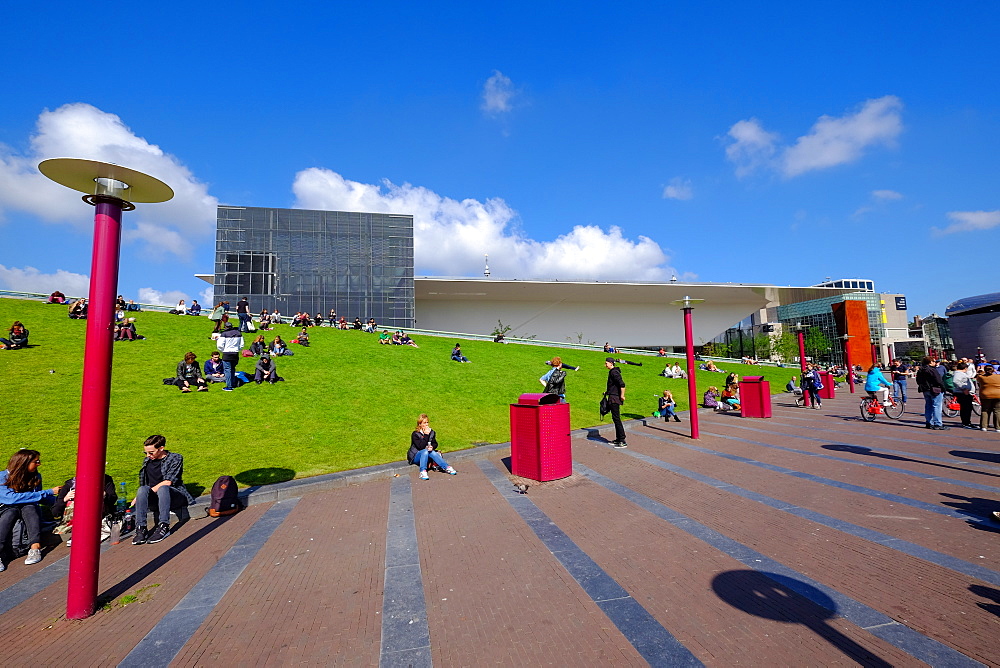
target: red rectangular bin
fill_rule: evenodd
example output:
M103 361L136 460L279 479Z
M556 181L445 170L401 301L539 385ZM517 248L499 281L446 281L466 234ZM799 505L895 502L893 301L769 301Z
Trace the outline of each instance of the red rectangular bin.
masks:
M819 374L823 387L818 392L820 399L835 399L835 378L833 374L827 371L820 371Z
M542 482L568 477L572 474L572 466L569 403L561 403L559 395L527 393L520 395L517 404L510 404L511 440L511 470L514 475Z
M772 417L770 386L769 382L765 380L763 376L754 376L752 377L742 377L740 387L740 393L741 413L742 417L759 418L768 418Z

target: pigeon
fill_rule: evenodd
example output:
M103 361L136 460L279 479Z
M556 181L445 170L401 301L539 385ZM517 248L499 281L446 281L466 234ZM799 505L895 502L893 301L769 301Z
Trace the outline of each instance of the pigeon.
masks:
M521 483L522 484L515 484L515 489L521 494L527 494L527 491L529 486L525 484Z

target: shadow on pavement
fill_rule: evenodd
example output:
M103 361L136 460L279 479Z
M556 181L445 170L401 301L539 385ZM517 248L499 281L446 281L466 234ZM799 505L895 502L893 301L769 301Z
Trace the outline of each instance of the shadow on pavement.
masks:
M878 452L866 447L842 444L829 444L820 446L824 449L868 456L898 461L911 462L931 466L950 469L980 475L984 475L994 477L1000 477L1000 474L991 473L984 471L973 470L951 465L925 461L923 460L887 453Z
M826 623L838 613L836 603L822 591L804 582L773 573L750 570L725 571L713 579L712 588L721 599L730 605L751 615L780 622L804 625L845 654L864 666L888 667L892 665Z
M190 535L180 540L165 551L139 568L123 580L107 589L98 596L98 607L117 598L128 591L186 549L216 529L222 526L229 518L218 518ZM129 546L125 549L149 549L145 546ZM186 522L185 520L173 528L171 535Z
M953 450L948 453L961 459L973 459L987 462L1000 464L1000 453L994 453L971 451Z
M981 585L971 585L968 590L973 594L990 599L993 603L977 602L978 607L1000 617L1000 590Z

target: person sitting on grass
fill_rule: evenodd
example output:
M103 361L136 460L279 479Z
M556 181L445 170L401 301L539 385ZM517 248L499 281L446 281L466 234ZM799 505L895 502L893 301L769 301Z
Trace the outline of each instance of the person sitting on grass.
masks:
M353 323L352 324L352 328L359 331L362 330L363 326L360 317L356 317Z
M175 384L182 392L186 393L190 392L192 386L198 387L198 391L208 391L207 383L202 376L200 367L198 363L194 352L187 352L182 361L178 363L176 375Z
M314 326L319 327L321 327L323 322L323 317L320 312L317 312L313 320Z
M260 356L268 352L268 345L263 334L259 334L257 338L250 345L249 349L253 356Z
M199 304L197 300L192 300L192 305L187 309L187 314L193 316L200 316L202 309L201 305Z
M703 407L708 408L712 408L716 411L720 410L719 400L721 396L717 387L711 385L704 394L703 397Z
M0 473L0 571L4 571L11 558L12 531L15 522L19 519L23 521L28 533L29 549L25 564L31 565L42 561L41 544L41 515L38 503L52 504L59 487L48 490L42 490L42 479L37 469L41 463L39 451L20 449L12 455L5 470Z
M135 317L131 318L127 318L123 323L115 326L115 340L120 341L133 341L146 338L138 335L135 324Z
M270 351L272 356L292 356L294 353L288 349L287 345L279 335L275 337L271 345L271 349Z
M205 362L203 371L205 380L209 382L225 382L224 366L221 357L221 353L216 350L211 353L210 359Z
M15 320L9 330L7 338L0 337L0 349L14 350L24 348L28 346L28 340L29 332L20 321Z
M383 330L379 335L379 344L388 345L392 343L392 337L387 330Z
M394 332L391 338L391 345L402 345L401 338L401 334L398 330Z
M676 422L680 422L679 417L675 414L676 402L669 390L663 390L663 396L659 398L658 405L658 410L666 422L669 422L672 417Z
M416 348L420 348L405 332L401 332L400 341L401 344L411 346Z
M68 315L70 319L86 319L88 307L87 306L87 298L80 298L72 303L69 308Z
M138 312L142 310L139 305L134 302L134 300L129 300L125 310L128 311L134 311Z
M49 297L47 301L48 304L64 304L66 301L66 297L63 292L58 291L54 291Z
M449 465L437 451L438 445L435 431L429 427L429 417L425 414L421 414L418 419L416 428L411 435L411 444L407 454L407 460L409 465L419 465L419 476L421 480L429 480L428 466L432 464L442 471L454 476L458 472Z
M276 367L269 356L265 353L258 361L255 368L254 380L258 385L266 381L273 385L280 380L284 380L277 375Z
M139 487L131 505L135 507L136 530L132 545L152 544L160 542L170 534L169 519L170 512L185 509L195 501L183 484L183 458L180 454L166 450L166 438L161 435L154 435L147 438L144 443L145 458L139 473ZM156 523L152 533L148 532L147 515L152 510Z
M293 342L301 345L307 347L310 345L309 340L309 335L305 326L303 326L301 330L297 335Z
M464 363L469 363L470 360L462 354L460 342L456 344L451 353L451 360Z

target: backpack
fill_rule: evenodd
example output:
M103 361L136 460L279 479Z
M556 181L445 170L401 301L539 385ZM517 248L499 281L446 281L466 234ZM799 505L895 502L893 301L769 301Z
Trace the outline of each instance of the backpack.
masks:
M30 545L28 541L28 532L25 523L19 517L15 522L12 528L12 536L11 549L15 558L18 558L27 555Z
M567 372L562 369L556 368L552 372L547 382L543 392L549 394L562 394L565 392L564 385L564 380Z
M953 377L953 372L949 371L944 374L943 379L943 384L945 388L948 392L954 393L956 390Z
M242 505L238 497L238 488L236 480L232 476L224 475L218 478L214 484L211 493L211 503L207 513L212 517L217 517L235 514L242 509Z

